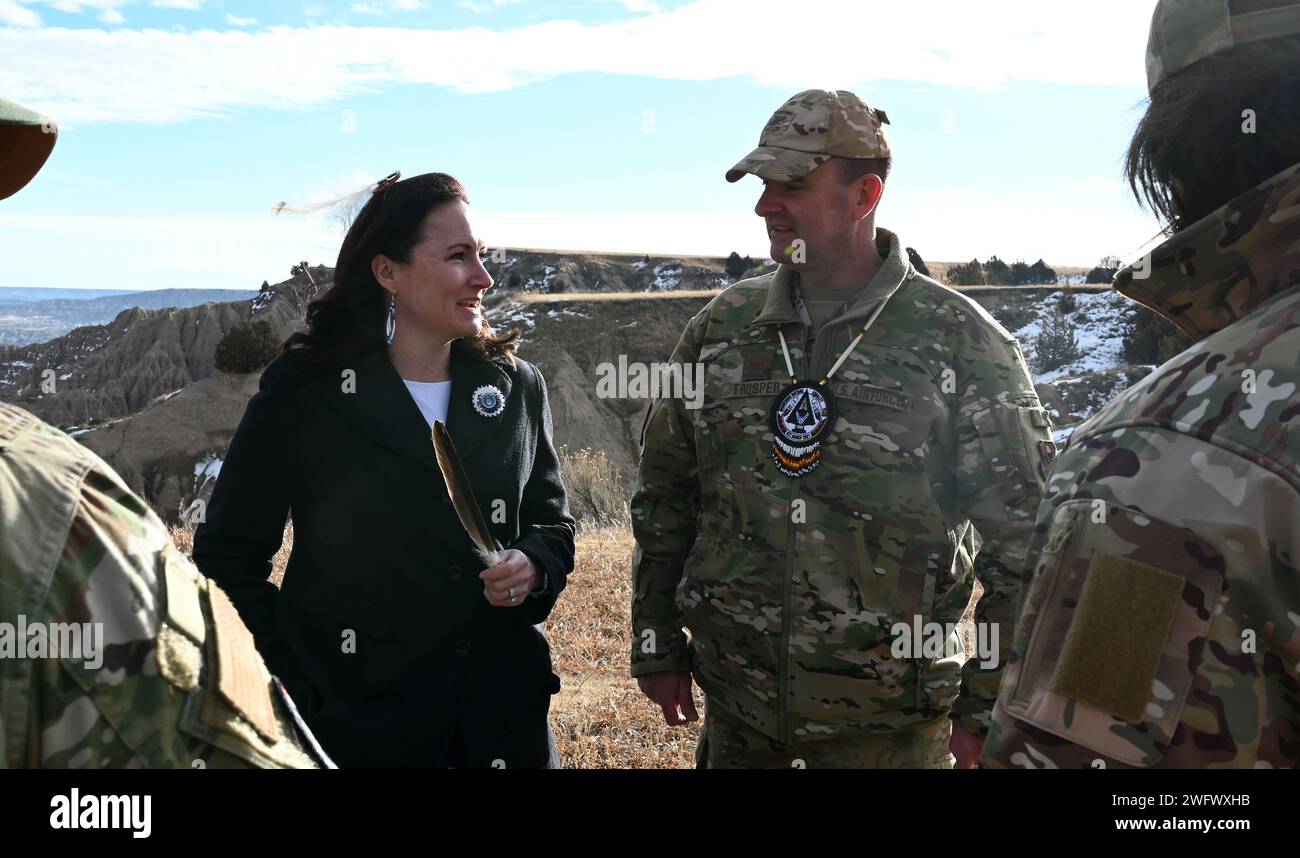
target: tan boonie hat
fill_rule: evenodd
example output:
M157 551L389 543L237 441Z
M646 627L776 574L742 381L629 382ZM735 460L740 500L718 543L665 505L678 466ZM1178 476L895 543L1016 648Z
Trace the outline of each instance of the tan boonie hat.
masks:
M0 200L11 196L27 184L43 166L53 149L57 136L57 129L50 120L16 104L0 98Z
M1148 42L1146 62L1149 93L1153 92L1160 83L1201 60L1248 43L1300 34L1300 3L1295 0L1159 0L1154 13Z
M794 96L775 112L761 133L758 147L726 173L727 182L735 182L748 173L773 181L790 181L803 177L832 157L863 159L890 157L890 148L882 126L890 123L884 111L871 108L849 91L807 90Z

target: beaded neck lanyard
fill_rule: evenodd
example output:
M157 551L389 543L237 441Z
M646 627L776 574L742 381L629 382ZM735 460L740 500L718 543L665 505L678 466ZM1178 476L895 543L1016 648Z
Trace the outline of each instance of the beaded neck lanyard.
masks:
M786 366L792 382L776 395L770 411L770 422L774 437L772 453L774 463L781 472L792 477L801 477L813 471L820 464L823 442L833 429L837 415L837 405L830 386L830 379L854 350L888 303L887 297L867 320L857 335L821 380L815 383L800 382L795 374L782 326L778 324L777 329Z

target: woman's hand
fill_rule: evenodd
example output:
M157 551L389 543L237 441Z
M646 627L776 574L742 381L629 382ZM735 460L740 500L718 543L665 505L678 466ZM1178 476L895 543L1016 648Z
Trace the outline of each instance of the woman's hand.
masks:
M501 561L496 565L481 572L479 576L484 583L484 596L490 604L500 607L516 607L522 604L539 582L539 576L536 568L527 554L515 549L507 549L501 552Z

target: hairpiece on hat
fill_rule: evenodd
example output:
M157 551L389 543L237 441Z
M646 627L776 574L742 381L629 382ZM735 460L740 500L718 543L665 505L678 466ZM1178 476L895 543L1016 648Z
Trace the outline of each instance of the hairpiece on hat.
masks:
M309 206L299 206L283 201L272 207L273 214L289 213L294 214L307 214L335 207L343 202L367 193L374 194L385 191L398 181L401 171L395 171L379 181L333 199Z

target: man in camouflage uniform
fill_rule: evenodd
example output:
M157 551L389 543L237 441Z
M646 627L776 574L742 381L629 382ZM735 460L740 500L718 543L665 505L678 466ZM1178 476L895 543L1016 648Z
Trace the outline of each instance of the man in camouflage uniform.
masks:
M323 761L287 696L268 674L248 632L226 596L173 547L165 526L102 460L70 438L17 407L0 402L0 767L314 767ZM42 166L54 144L54 128L35 114L0 100L0 199L21 189Z
M974 575L985 589L975 617L986 633L1008 638L1030 525L1053 448L1046 419L1014 338L973 301L915 272L897 235L874 226L874 212L890 167L884 115L849 93L812 90L796 95L772 116L755 151L726 175L731 182L750 172L765 180L756 213L767 222L777 271L730 286L690 321L671 359L675 364L704 366L703 406L694 411L681 399L659 399L650 409L632 514L635 534L632 673L671 725L694 719L691 672L708 697L699 761L708 767L951 767L950 743L960 766L976 760L1002 670L995 660L963 659L954 625L971 599ZM807 463L807 450L775 452L770 409L793 376L823 383L837 402L838 420L827 420L817 469L793 478ZM942 650L913 651L896 625L940 623Z
M983 759L987 766L1026 768L1133 767L1295 767L1300 765L1300 319L1300 124L1293 109L1300 94L1300 2L1272 0L1247 9L1218 0L1161 0L1155 11L1146 60L1152 102L1130 153L1129 175L1173 226L1171 239L1115 279L1116 289L1167 318L1197 341L1077 428L1056 465L1038 516L1014 645ZM1212 171L1185 148L1216 162ZM1238 175L1237 187L1212 184Z

